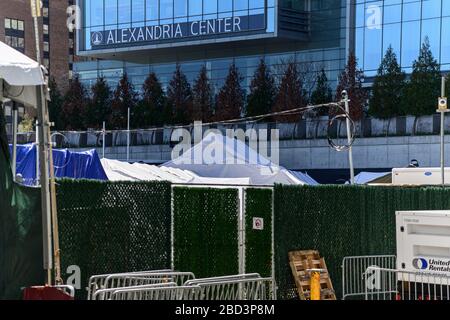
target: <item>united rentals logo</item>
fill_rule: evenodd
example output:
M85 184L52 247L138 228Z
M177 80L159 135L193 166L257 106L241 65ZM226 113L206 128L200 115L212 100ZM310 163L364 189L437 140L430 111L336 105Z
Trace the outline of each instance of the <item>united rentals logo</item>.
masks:
M441 259L429 258L428 260L424 258L416 258L412 260L412 264L415 269L420 270L424 270L442 272L450 272L450 259Z
M426 270L428 266L428 263L426 259L420 258L415 258L414 260L413 258L412 264L415 269L422 270Z
M102 44L103 42L103 36L102 32L93 32L91 36L91 38L92 44L97 46Z

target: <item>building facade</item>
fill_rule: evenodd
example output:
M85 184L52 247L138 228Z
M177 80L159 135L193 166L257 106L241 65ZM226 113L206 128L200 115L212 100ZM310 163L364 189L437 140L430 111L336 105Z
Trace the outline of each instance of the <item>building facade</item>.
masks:
M243 77L242 85L248 89L255 70L262 57L275 75L282 75L286 62L296 61L305 75L312 75L314 70L324 69L332 86L336 85L339 72L345 64L346 50L346 0L158 0L79 0L82 16L82 27L78 35L78 55L99 58L95 61L76 63L73 68L84 84L90 88L99 76L105 77L113 88L125 71L138 91L150 72L155 72L164 86L168 84L178 63L190 81L194 81L202 66L206 66L213 86L217 92L224 83L230 64L235 63ZM313 79L307 83L313 84Z
M421 44L428 38L433 54L441 66L442 71L450 71L450 1L444 0L356 0L355 9L355 51L360 64L368 77L375 75L382 58L388 47L391 45L404 71L408 73L412 71L413 61L417 58Z

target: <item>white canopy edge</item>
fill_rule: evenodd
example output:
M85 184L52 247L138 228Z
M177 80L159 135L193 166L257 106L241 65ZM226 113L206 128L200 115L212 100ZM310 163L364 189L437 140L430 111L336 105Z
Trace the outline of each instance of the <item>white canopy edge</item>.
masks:
M36 107L37 103L36 98L36 86L44 85L45 83L44 73L40 65L35 61L23 54L0 41L0 100L4 102L4 97L28 106Z

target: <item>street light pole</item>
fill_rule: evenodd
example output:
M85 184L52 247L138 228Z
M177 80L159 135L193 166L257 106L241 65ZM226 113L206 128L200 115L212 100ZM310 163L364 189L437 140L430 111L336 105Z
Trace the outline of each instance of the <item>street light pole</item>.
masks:
M443 75L441 83L441 96L438 102L438 108L437 112L441 113L441 117L440 144L440 155L441 175L441 182L442 186L445 186L445 113L448 112L447 99L445 91L446 87L446 79Z
M349 161L350 173L350 181L351 185L354 185L355 181L354 167L353 163L353 159L351 141L352 141L351 126L350 119L348 118L350 114L349 104L350 100L349 100L347 91L345 90L343 91L342 92L342 98L345 105L345 112L347 113L346 122L347 139L349 147L348 150Z

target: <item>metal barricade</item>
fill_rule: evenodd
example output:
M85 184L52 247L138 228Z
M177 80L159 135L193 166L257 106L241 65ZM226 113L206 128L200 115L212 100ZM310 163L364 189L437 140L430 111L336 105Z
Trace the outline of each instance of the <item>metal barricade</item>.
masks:
M392 269L373 267L369 267L365 275L365 280L367 284L365 291L365 300L450 300L450 276L445 274L441 274L429 272L414 272Z
M184 283L185 286L201 284L202 283L214 282L227 281L239 280L248 279L254 279L261 278L260 274L256 273L251 273L253 274L244 274L238 275L224 276L207 278L203 278L190 280Z
M198 286L160 286L156 285L152 288L125 288L115 289L111 296L110 300L198 300L200 296L201 292L201 288Z
M273 284L273 278L254 278L252 279L241 279L221 281L202 281L196 284L201 288L201 294L200 299L203 300L270 300L274 299Z
M106 288L105 287L105 282L108 277L114 275L130 275L139 274L146 273L144 274L155 273L165 273L174 272L173 270L169 269L163 269L161 270L157 270L143 271L124 273L109 274L95 275L90 277L87 290L88 290L88 300L92 299L93 294L98 290Z
M342 283L343 299L356 298L364 299L365 295L366 285L364 275L369 267L376 267L390 269L396 269L396 255L375 255L373 256L362 256L344 257L342 264Z
M154 288L174 287L178 287L176 283L169 283L161 284L163 283L159 283L155 284L135 286L134 286L119 288L100 289L95 292L92 297L92 300L127 300L126 298L118 299L114 299L113 297L115 292L119 290L125 290L123 291L134 290L141 290L143 291Z

